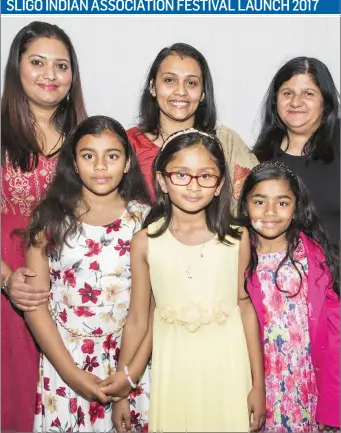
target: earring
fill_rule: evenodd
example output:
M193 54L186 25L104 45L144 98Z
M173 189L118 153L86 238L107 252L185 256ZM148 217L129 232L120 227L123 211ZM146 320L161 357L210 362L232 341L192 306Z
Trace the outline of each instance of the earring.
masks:
M68 93L67 98L66 96L67 102L69 102L70 97L70 93Z

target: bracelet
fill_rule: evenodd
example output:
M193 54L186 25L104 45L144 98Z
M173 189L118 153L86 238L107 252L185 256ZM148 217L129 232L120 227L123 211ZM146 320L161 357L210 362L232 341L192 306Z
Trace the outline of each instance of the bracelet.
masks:
M131 387L135 389L137 387L136 383L134 383L129 374L128 367L129 366L124 366L124 371L127 379Z
M3 282L1 286L1 290L5 292L6 294L7 292L8 284L11 276L13 275L11 274L7 276Z

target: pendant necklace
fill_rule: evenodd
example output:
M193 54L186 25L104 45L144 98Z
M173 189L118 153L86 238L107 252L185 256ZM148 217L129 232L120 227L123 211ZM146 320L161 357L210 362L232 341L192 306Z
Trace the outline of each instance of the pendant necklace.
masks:
M162 140L162 143L160 147L163 147L164 144L167 139L168 139L169 135L167 133L166 135L166 139L164 136L164 130L163 132L161 128L160 127L159 133Z
M193 279L193 275L192 273L193 267L195 263L193 262L191 263L186 265L184 273L188 279ZM202 243L200 246L200 253L198 258L204 258L204 255L205 243ZM174 228L173 221L171 220L170 224L173 232L174 238L178 240L177 235L176 237L176 232Z
M160 135L162 140L162 144L161 147L162 147L165 141L161 128L160 131Z

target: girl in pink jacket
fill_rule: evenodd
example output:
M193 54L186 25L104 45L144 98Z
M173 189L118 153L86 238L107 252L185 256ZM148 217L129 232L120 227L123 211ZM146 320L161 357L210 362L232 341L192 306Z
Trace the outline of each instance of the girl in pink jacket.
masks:
M324 230L318 219L303 182L287 167L277 162L266 162L255 167L246 179L239 200L239 216L243 218L250 234L251 256L246 275L245 286L252 300L258 316L264 352L266 391L266 416L265 431L276 433L288 432L299 433L314 432L318 430L339 430L340 424L340 330L339 263L338 253L331 247Z

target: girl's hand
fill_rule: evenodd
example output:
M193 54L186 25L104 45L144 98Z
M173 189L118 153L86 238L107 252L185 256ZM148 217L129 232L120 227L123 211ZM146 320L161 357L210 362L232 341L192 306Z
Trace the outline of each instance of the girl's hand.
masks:
M98 384L102 380L98 377L88 372L78 369L78 371L72 375L72 378L68 382L69 386L79 395L85 399L90 402L94 401L98 401L103 404L107 404L111 402L111 398L105 395L100 389Z
M265 421L265 389L263 385L259 387L253 387L248 397L248 406L250 425L250 431L256 431L260 430L263 425Z
M128 399L125 398L116 403L113 403L112 408L112 420L114 427L118 433L123 433L131 431L131 422L130 407Z
M102 392L108 396L115 397L126 398L129 394L131 390L131 387L124 372L122 371L117 371L99 383L99 386ZM117 402L117 399L113 400Z
M45 289L37 289L29 284L25 283L25 277L33 277L37 274L29 268L23 267L18 269L12 273L8 281L6 293L12 303L19 309L26 312L36 310L37 306L45 303L49 300L50 291Z
M340 428L338 427L326 426L323 424L319 424L318 427L319 431L327 431L340 432Z

